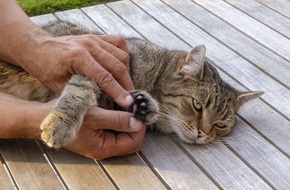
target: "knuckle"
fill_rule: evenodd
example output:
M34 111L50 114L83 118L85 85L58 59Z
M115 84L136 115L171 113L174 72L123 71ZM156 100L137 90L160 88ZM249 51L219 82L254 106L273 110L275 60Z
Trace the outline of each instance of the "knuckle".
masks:
M83 43L85 47L92 48L94 45L93 40L91 36L92 35L87 35L82 39L82 43Z
M117 35L116 34L115 39L118 44L125 44L126 43L125 38L119 35Z
M120 54L119 59L122 63L128 63L129 61L129 57L128 53L123 52L123 53Z
M122 119L120 115L121 114L115 114L115 116L113 120L113 124L115 128L118 128L122 126Z
M109 84L115 80L111 73L107 72L108 71L104 71L100 73L98 77L97 82L100 86L108 85Z
M127 69L125 65L120 62L117 62L117 63L114 69L115 69L117 75L118 74L123 74L127 72Z
M84 57L86 53L83 48L79 47L74 47L70 49L68 55L66 55L70 58L75 58Z

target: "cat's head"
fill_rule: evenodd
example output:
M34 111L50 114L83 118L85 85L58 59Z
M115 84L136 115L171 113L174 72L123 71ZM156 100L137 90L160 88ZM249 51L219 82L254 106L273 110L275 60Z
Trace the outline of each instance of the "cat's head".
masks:
M225 136L230 132L235 122L235 114L241 105L242 106L245 102L258 97L264 93L257 91L239 92L230 86L221 79L216 69L206 61L205 56L206 49L202 44L192 49L185 58L181 59L177 69L173 73L165 86L162 90L160 101L161 108L160 119L166 126L163 130L166 132L173 132L177 134L181 140L189 143L204 144L213 141L218 136Z

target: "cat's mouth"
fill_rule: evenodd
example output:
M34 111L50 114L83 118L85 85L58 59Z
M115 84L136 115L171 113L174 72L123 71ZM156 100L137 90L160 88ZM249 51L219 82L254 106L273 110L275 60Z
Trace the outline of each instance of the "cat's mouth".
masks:
M181 138L184 142L192 144L205 144L203 143L204 139L206 139L208 135L200 129L197 130L197 135L192 136L191 134L190 136L187 134L183 134Z

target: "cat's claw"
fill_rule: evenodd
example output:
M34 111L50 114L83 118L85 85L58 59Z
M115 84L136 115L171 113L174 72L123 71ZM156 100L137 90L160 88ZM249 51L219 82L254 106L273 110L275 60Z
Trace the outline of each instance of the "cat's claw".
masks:
M154 99L147 93L143 91L137 91L132 91L130 92L134 100L134 103L129 107L129 111L133 113L134 113L134 118L141 121L145 124L147 125L151 124L155 121L157 120L159 109L157 101Z

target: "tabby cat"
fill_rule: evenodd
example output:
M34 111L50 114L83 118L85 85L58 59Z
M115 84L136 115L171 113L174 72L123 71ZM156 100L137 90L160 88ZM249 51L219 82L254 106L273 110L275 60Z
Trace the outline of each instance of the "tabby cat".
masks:
M194 48L188 53L176 50L172 51L163 48L140 39L132 38L127 38L126 41L128 46L130 61L130 74L136 90L131 92L134 102L127 110L133 112L135 118L154 128L158 129L166 134L175 132L182 141L189 143L204 144L213 141L217 135L222 136L227 135L231 130L235 122L235 114L240 106L247 101L261 96L263 92L239 92L224 82L220 77L216 69L206 60L205 55L206 51L203 45L198 46ZM74 137L80 127L84 116L90 106L97 105L99 101L111 102L112 107L114 105L113 101L104 95L95 82L89 80L85 77L80 75L73 75L66 86L54 108L44 120L41 125L41 138L49 147L59 148L70 142ZM54 98L53 92L44 87L39 81L21 68L0 61L0 92L9 93L24 99L46 102ZM56 36L69 35L78 35L92 33L92 32L69 23L63 22L57 22L44 27L45 30Z

